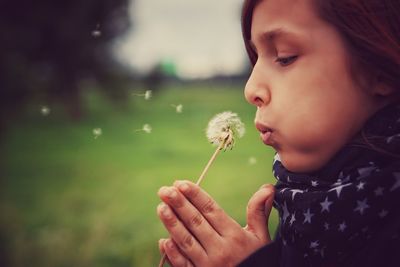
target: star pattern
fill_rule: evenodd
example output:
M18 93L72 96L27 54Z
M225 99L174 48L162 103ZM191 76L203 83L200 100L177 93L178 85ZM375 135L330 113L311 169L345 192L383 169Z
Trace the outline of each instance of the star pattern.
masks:
M338 230L341 232L344 232L347 227L346 223L344 222L342 222L339 226Z
M274 159L273 172L277 180L274 203L280 214L280 222L279 233L287 246L291 246L302 252L303 257L321 259L325 258L335 259L350 253L349 249L363 246L367 239L379 233L395 214L399 215L400 209L396 206L400 201L400 160L394 158L390 161L377 151L367 150L359 146L345 146L337 158L332 159L329 163L329 168L310 174L289 172L282 164L277 153ZM381 144L386 144L387 137L391 137L389 150L396 147L395 154L399 154L400 142L400 108L397 108L397 119L398 126L391 125L393 132L382 138ZM388 123L389 120L378 119L379 131L382 132L382 122ZM389 114L393 117L393 110Z
M369 209L369 205L367 203L367 199L363 199L365 200L359 201L357 199L357 207L353 210L358 211L359 211L361 215L365 213L364 212L368 207Z
M361 182L359 182L359 184L357 186L357 191L363 190L364 188L365 183Z
M282 219L283 217L283 222L287 221L286 220L290 215L289 211L288 210L286 202L285 202L283 206L283 214Z
M296 221L295 214L294 212L291 216L290 222L290 226L291 225Z
M396 181L395 182L391 188L390 187L390 191L393 191L399 188L400 188L400 172L397 172L393 174L395 178Z
M329 206L333 204L333 202L329 201L327 196L323 202L320 202L320 204L322 207L321 212L325 211L329 212L330 211Z
M312 241L310 244L310 248L317 248L319 246L319 242L317 241Z
M391 136L386 139L386 141L388 144L393 142L394 139L399 139L400 138L400 134L396 134L396 135Z
M377 168L374 166L369 166L367 167L360 168L359 167L358 172L360 176L365 176L370 174Z
M340 196L340 194L344 187L350 186L352 184L350 183L346 183L348 184L343 184L337 185L333 188L329 190L329 192L332 191L336 191L338 199Z
M379 217L383 218L383 217L387 216L388 212L389 211L383 210L379 213Z
M305 218L303 223L307 223L305 222L311 223L311 219L313 215L314 217L314 214L310 213L310 208L309 210L308 208L306 213L304 213L304 216Z
M290 190L292 193L292 200L294 200L295 195L298 193L304 193L304 191L302 190L292 189L294 190Z

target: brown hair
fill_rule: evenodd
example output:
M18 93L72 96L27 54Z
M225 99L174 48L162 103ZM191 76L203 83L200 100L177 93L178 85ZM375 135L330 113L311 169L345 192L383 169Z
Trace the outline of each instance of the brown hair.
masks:
M362 66L362 73L364 77L371 77L400 92L400 0L314 0L315 6L321 18L336 27L343 37L349 48L353 57L352 59L356 66ZM257 60L257 56L251 48L249 42L251 38L251 24L253 11L256 5L261 0L245 0L242 10L242 32L247 52L253 66Z

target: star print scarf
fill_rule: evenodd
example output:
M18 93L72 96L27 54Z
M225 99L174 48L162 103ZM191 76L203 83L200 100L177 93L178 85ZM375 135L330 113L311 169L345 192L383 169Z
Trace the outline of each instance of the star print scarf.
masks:
M297 250L311 265L318 266L323 262L342 263L349 260L354 254L363 249L370 239L381 234L382 230L393 224L394 219L399 217L400 211L400 106L391 106L380 111L367 121L360 137L356 138L346 146L321 170L311 174L297 174L286 170L279 160L279 155L275 156L273 167L274 174L277 180L274 206L278 209L280 220L279 234L284 245ZM392 232L393 236L400 231L398 221ZM373 148L361 139L373 144Z

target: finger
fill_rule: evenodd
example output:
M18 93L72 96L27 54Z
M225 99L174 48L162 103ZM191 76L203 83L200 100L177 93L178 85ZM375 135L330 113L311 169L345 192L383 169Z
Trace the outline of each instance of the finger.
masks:
M204 248L213 249L218 242L217 241L220 237L219 233L215 231L215 230L191 202L188 201L187 198L174 187L162 187L158 192L161 199L165 202L171 207L182 222L185 225L201 244Z
M222 236L229 235L233 232L237 231L242 228L238 223L225 213L221 207L202 189L197 185L189 181L176 181L174 184L179 190L199 211L206 219L213 228Z
M160 253L162 256L160 263L160 265L162 261L163 263L159 266L164 266L165 261L167 261L170 266L170 263L164 248L164 243L168 240L166 239L160 239L158 242L159 249Z
M158 242L159 250L161 254L164 254L165 253L164 249L164 245L163 245L166 240L167 239L160 239Z
M175 242L179 248L191 261L196 262L202 262L202 260L206 258L206 254L204 249L199 243L185 227L182 223L176 216L170 207L164 203L161 203L157 208L158 214L171 237Z
M164 248L163 248L168 258L168 259L172 266L177 267L192 267L193 265L190 261L190 260L185 257L179 249L173 240L170 239L163 243Z
M247 225L246 229L252 232L261 240L265 242L270 240L268 225L268 221L271 210L274 197L274 189L273 185L264 185L253 195L249 201L247 208Z

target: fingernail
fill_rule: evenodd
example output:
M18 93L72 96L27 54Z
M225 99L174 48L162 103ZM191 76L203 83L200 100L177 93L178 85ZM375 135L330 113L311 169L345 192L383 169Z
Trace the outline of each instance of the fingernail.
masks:
M167 188L164 190L164 194L168 197L171 198L175 198L177 196L177 192L172 188Z
M164 203L160 203L158 206L158 208L161 214L162 213L163 214L166 208L167 208L165 204Z
M160 211L163 217L168 219L169 218L171 217L171 213L168 206L166 204L162 203L160 205Z
M258 189L260 190L268 188L270 186L268 184L264 184Z
M164 186L162 187L158 190L158 194L165 194L165 190L168 188Z
M262 186L261 187L259 190L266 190L269 194L272 193L273 189L271 186L272 185L266 184Z
M178 188L183 192L187 192L189 189L189 185L187 183L183 182L178 182Z
M161 212L162 212L165 207L164 208L165 204L163 203L161 203L159 204L157 209Z

